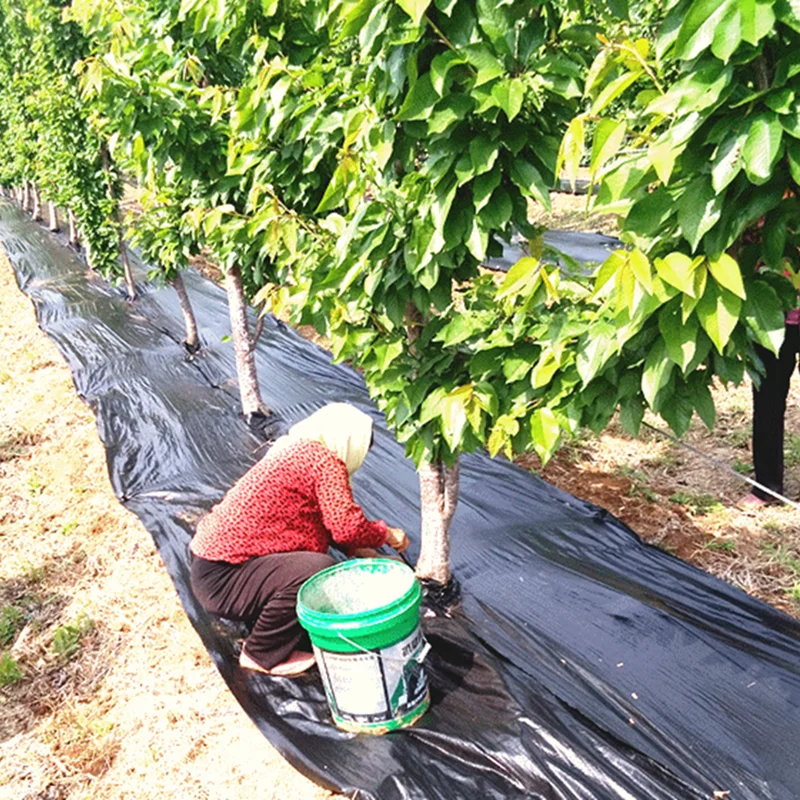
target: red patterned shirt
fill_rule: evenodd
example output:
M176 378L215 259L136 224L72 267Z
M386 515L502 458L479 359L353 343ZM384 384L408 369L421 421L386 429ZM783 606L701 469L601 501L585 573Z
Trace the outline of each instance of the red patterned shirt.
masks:
M276 454L269 453L236 482L219 504L200 520L190 547L195 555L207 560L241 563L253 557L275 553L301 551L326 552L332 541L349 554L356 548L377 548L386 542L387 526L384 521L372 522L366 518L361 508L354 502L346 466L342 460L320 443L312 441L297 441Z

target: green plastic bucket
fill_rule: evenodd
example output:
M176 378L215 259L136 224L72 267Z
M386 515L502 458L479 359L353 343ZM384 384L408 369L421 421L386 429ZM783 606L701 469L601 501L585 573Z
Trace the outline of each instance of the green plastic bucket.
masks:
M305 582L298 593L297 611L300 623L309 633L335 724L342 729L362 733L381 734L413 724L429 707L429 690L422 662L429 649L419 624L420 587L411 568L393 559L374 558L348 561L323 570Z

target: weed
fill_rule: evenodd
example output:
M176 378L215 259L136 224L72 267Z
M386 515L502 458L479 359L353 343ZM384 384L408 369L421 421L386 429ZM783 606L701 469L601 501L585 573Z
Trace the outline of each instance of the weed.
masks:
M23 673L16 661L4 652L0 660L0 687L4 687L12 684L18 681L23 677Z
M749 444L751 437L751 430L749 426L741 426L730 430L724 438L725 443L734 448L745 448Z
M712 539L702 544L702 548L714 551L729 552L736 552L736 542L732 540L716 539Z
M631 485L627 492L627 496L632 497L640 496L651 502L657 502L660 498L658 494L651 489L648 485L649 478L643 471L624 465L620 465L617 470L619 474L631 480Z
M0 438L0 463L10 461L24 455L30 447L38 442L40 437L27 431L22 430L14 432L10 435Z
M8 645L14 638L21 626L24 616L22 612L17 607L9 605L0 609L0 646Z
M768 520L763 522L762 527L763 530L771 533L778 534L782 533L784 527L779 522L772 520Z
M772 557L775 562L800 577L800 558L797 553L784 544L777 544L772 542L761 543L761 548L764 553Z
M45 575L45 566L35 566L29 563L22 564L21 571L23 576L27 583L32 584L36 584L41 582Z
M733 466L733 468L737 473L747 475L753 473L754 469L753 465L745 462L737 458Z
M44 486L39 476L34 474L34 475L28 477L26 482L30 496L32 497L42 493Z
M792 434L790 436L784 452L784 457L785 465L789 467L794 467L800 464L800 435Z
M60 535L67 535L78 526L78 522L73 520L63 525L60 531Z
M85 635L94 629L94 622L84 614L80 614L73 623L56 628L53 634L52 649L55 655L68 660L76 654L80 648L81 641Z
M668 498L671 502L685 506L693 515L705 515L714 512L720 511L724 508L719 501L713 496L708 494L695 494L684 492L676 492Z
M784 588L784 591L791 601L795 603L800 604L800 582L796 582L793 586Z

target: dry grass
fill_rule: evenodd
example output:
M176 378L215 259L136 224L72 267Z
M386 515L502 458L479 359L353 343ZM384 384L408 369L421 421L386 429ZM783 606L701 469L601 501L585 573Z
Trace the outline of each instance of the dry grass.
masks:
M80 798L96 800L232 798L238 797L323 799L331 796L292 769L259 733L232 698L186 618L148 532L115 499L106 474L105 457L90 410L76 398L70 374L51 342L37 328L31 305L17 289L5 255L0 256L0 450L0 800L54 800Z
M611 236L616 236L619 232L617 216L612 214L603 214L587 211L587 195L550 192L552 208L549 212L539 204L531 203L529 215L531 222L545 226L551 230L559 230L602 233Z

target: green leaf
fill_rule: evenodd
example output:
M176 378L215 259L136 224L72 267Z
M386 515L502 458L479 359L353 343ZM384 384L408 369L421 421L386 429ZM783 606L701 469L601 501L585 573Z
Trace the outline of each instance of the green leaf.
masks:
M678 57L685 60L690 60L694 58L711 45L714 40L718 26L735 0L695 0L686 12L675 46L675 52Z
M649 157L659 179L664 185L668 185L678 154L668 137L664 139L654 142L649 146L648 151Z
M396 0L397 4L408 14L416 26L420 24L430 4L431 0Z
M785 115L794 111L797 107L795 100L795 92L787 87L770 93L764 99L765 104L772 110L781 115Z
M461 443L465 429L468 423L466 405L472 393L472 386L466 386L455 390L446 396L441 402L441 423L442 433L451 451L455 451Z
M466 63L465 59L460 56L453 50L448 50L433 58L430 69L431 84L435 91L440 95L444 95L447 75L451 68Z
M665 282L678 289L683 293L694 297L694 267L691 259L684 254L676 252L655 260L655 265L658 276Z
M736 261L730 256L726 254L722 254L717 259L709 258L707 262L708 268L712 275L719 285L727 289L740 298L745 299L746 295L742 280L740 268Z
M500 300L513 295L521 295L526 296L536 289L541 279L539 272L540 262L533 257L527 256L522 258L509 269L497 292L496 299Z
M424 120L430 117L436 104L439 100L439 95L432 85L430 73L426 73L416 81L408 93L396 117L398 121Z
M648 237L658 235L665 229L671 218L675 214L674 203L670 194L664 187L659 187L654 191L646 193L641 199L637 200L631 208L626 219L626 229L642 236Z
M684 236L689 243L693 251L697 249L701 239L719 220L722 212L724 197L717 194L709 179L704 176L696 179L688 185L678 202L678 221Z
M712 53L724 63L727 63L742 41L742 18L739 8L735 4L729 4L715 31L711 47Z
M555 173L558 178L562 169L565 165L567 176L574 190L580 165L584 150L584 125L582 117L575 117L569 124L560 146Z
M612 102L624 92L644 74L642 68L637 70L625 73L615 79L605 86L593 103L591 109L591 115L598 115Z
M765 183L771 178L775 165L780 157L783 131L778 116L770 111L760 114L751 122L748 135L742 151L743 160L746 173L751 183L758 185Z
M373 351L376 356L378 368L381 372L385 372L396 358L402 354L404 347L403 342L399 340L388 342L380 342L373 347Z
M494 191L500 183L502 175L500 170L492 170L476 178L472 183L473 199L476 213L480 211L483 207L490 199Z
M534 448L544 464L547 462L556 450L560 436L560 427L554 414L550 408L544 407L535 410L531 416L530 430Z
M510 172L511 181L521 190L522 194L537 200L549 210L551 206L548 188L538 170L527 161L517 158L512 164Z
M697 318L693 315L683 322L680 303L671 303L660 312L658 319L659 330L665 342L669 357L685 374L687 367L691 364L697 350L697 342L699 330L699 324Z
M469 63L477 69L477 74L474 85L476 88L506 73L502 64L494 55L488 45L482 42L462 49Z
M506 114L508 121L511 122L520 112L524 98L525 90L523 82L518 78L512 78L499 81L492 87L492 96L497 102L500 107Z
M653 344L645 360L642 376L642 391L648 404L654 411L658 411L660 404L658 396L660 391L667 385L675 365L672 360L668 357L667 346L664 340L659 338Z
M788 115L782 115L780 118L781 125L784 131L794 138L800 138L800 110L795 110L794 112Z
M493 141L484 136L480 136L470 141L469 150L472 167L472 176L480 175L490 170L494 165L499 154L499 146L498 142Z
M707 383L707 376L699 374L690 382L691 392L691 399L694 407L701 419L709 430L713 429L716 418L716 411L713 399Z
M531 373L531 384L534 389L538 389L548 385L554 374L558 371L560 364L554 353L551 349L547 349L542 354L538 362Z
M482 224L490 230L499 230L505 227L511 218L513 209L512 202L508 192L503 187L499 187L494 193L491 200L480 212L479 217Z
M775 0L739 0L742 18L742 39L755 46L772 31L775 21L775 13L772 7Z
M800 0L777 0L774 6L775 13L778 20L790 27L796 32L800 33Z
M787 159L792 177L796 184L800 184L800 141L794 140L787 141Z
M749 285L748 296L743 309L743 316L751 333L759 343L777 355L783 343L785 332L785 321L781 302L775 290L763 281L758 280Z
M590 171L594 174L611 158L617 154L623 142L627 128L626 122L622 120L616 120L604 118L597 125L593 141L590 162Z
M742 306L742 300L731 292L717 287L717 283L709 282L703 295L696 307L696 312L702 326L721 355L738 321Z
M616 330L613 326L606 324L598 324L589 332L579 345L576 364L584 389L617 352Z
M619 410L619 418L624 430L634 437L638 436L641 424L644 416L645 407L640 397L635 396L621 399Z
M747 138L747 130L744 131L734 131L723 140L718 147L711 165L712 186L717 193L722 193L742 169L742 151Z

